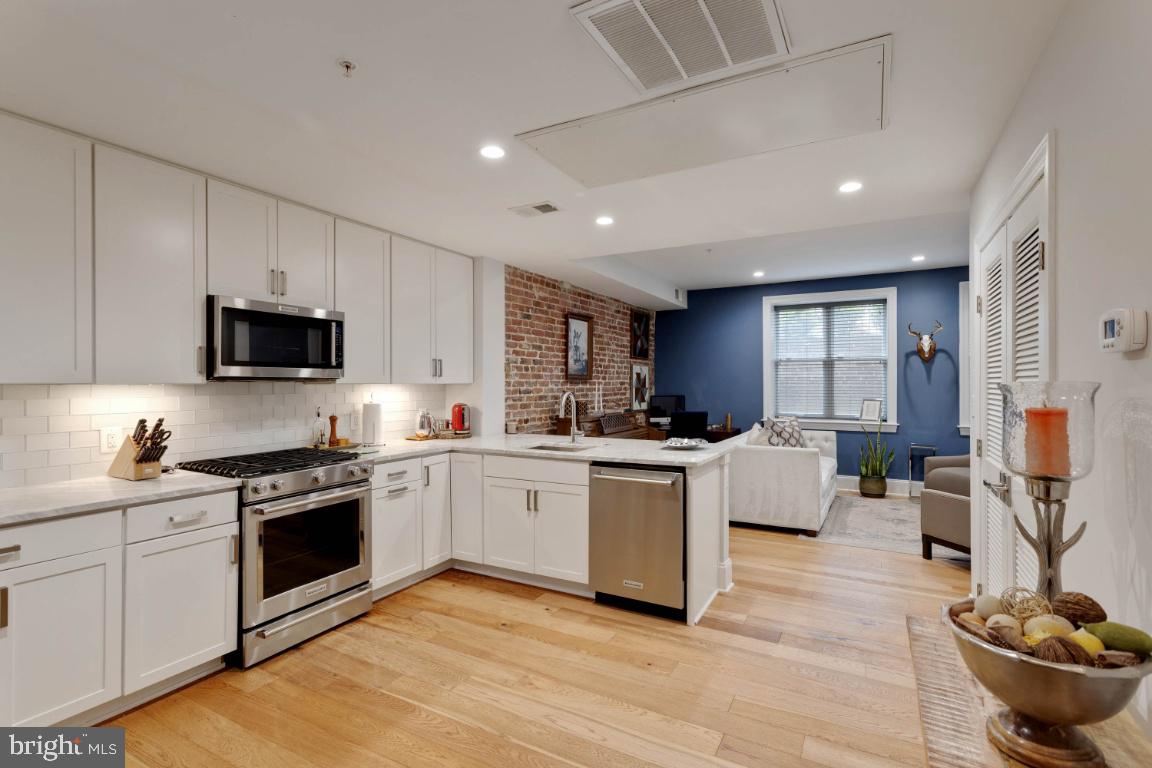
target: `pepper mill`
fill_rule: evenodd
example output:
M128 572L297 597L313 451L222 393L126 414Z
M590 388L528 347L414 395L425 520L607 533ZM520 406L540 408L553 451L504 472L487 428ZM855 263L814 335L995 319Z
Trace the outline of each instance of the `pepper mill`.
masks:
M329 416L330 428L330 434L328 442L328 447L339 447L339 441L337 435L337 425L338 417L334 414Z

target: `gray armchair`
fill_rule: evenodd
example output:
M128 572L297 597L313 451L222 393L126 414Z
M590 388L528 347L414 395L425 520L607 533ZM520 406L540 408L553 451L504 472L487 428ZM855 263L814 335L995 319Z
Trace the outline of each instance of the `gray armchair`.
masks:
M923 558L932 560L932 544L938 544L970 555L971 544L970 521L970 456L927 457L924 462L924 486L921 498L921 519Z

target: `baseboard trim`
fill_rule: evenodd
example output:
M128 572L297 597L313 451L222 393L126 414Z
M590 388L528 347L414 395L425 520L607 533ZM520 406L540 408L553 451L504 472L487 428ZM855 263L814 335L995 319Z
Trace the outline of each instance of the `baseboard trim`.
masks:
M442 573L455 567L454 561L448 560L423 571L418 572L402 578L396 581L373 587L372 598L374 602Z
M579 585L575 583L501 568L482 564L453 561L453 567L458 570L496 578L507 581L524 584L583 597L594 598L596 594L586 585Z
M921 481L909 481L905 479L888 479L887 483L888 489L888 494L893 496L918 497L924 485ZM837 475L837 489L841 491L847 491L859 493L859 476L849 476Z
M216 659L202 664L174 677L128 695L119 698L57 723L57 727L87 727L102 723L189 685L199 680L223 670L226 666L223 659Z

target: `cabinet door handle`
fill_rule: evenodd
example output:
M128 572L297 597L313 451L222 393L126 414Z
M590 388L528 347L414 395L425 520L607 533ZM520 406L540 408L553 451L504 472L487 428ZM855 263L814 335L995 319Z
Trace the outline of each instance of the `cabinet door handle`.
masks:
M277 295L276 269L270 269L270 292L273 296Z
M9 587L0 587L0 629L6 629L9 625Z
M176 525L198 521L208 516L207 510L200 510L195 512L179 514L169 516L169 523Z
M530 489L526 489L526 511L530 513L532 512L532 508L531 501L532 492Z
M240 555L240 538L238 534L234 534L230 536L231 552L231 556L230 560L231 564L238 564Z
M535 490L533 493L533 511L539 514L539 491Z
M430 467L423 467L424 477L424 487L430 487Z
M436 377L436 359L432 357L431 362L431 377L434 378Z
M204 373L204 346L197 346L196 351L196 361L197 371L200 375Z
M287 292L287 276L285 270L280 270L280 295L285 296Z

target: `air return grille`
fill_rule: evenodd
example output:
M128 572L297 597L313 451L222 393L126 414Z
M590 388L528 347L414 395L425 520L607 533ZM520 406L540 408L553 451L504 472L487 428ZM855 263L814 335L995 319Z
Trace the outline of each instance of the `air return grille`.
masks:
M661 90L728 74L733 68L766 61L789 52L775 0L594 0L573 9L574 15L640 91Z

